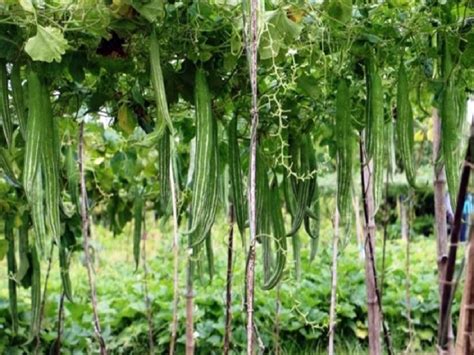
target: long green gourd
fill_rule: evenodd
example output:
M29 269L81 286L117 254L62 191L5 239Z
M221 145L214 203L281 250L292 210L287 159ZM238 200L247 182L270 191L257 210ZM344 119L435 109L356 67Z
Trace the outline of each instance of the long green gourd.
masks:
M143 197L141 193L137 193L134 203L134 221L133 248L133 252L135 263L135 268L138 269L140 258L140 248L142 231L143 217L143 213L144 201Z
M38 252L35 245L31 246L32 252L32 274L31 297L31 318L30 335L32 339L36 338L39 334L40 330L41 296L41 270Z
M382 199L383 183L384 161L384 95L381 76L372 63L372 68L369 72L370 87L369 106L369 118L368 143L367 149L370 156L373 160L373 169L372 173L374 193L374 198L375 212L377 209Z
M396 134L397 132L397 146L399 150L402 164L405 172L408 183L414 188L416 187L416 180L414 163L413 159L414 151L414 134L413 113L409 96L409 91L408 80L403 59L401 59L398 74L397 97Z
M75 147L71 141L66 147L65 156L65 166L66 170L67 182L68 191L71 197L72 202L76 207L76 211L80 211L79 186L79 173L75 151Z
M150 37L150 59L151 81L154 91L156 106L156 124L155 128L158 132L159 160L159 164L158 179L160 183L160 202L163 212L168 210L171 189L169 185L169 169L171 156L170 149L170 135L173 136L173 128L171 118L169 113L163 76L161 65L160 49L158 39L154 29Z
M243 182L241 164L240 154L237 136L237 117L234 116L229 124L228 131L228 145L229 169L232 201L235 209L235 214L237 223L241 237L244 249L246 249L245 228L248 213L247 212L246 201L243 190Z
M282 278L286 263L287 245L287 241L280 197L277 181L275 178L270 187L270 196L271 208L268 210L271 215L271 221L273 233L273 237L275 241L275 246L276 256L272 274L268 278L268 279L261 288L265 290L270 290L276 286Z
M194 175L193 180L192 213L193 214L191 227L189 232L192 236L192 246L196 246L204 241L214 222L217 207L218 193L218 161L217 138L217 123L212 115L211 106L211 98L208 86L205 72L200 68L196 70L195 85L195 101L196 123L196 153Z
M58 246L61 232L60 221L60 144L57 123L53 115L49 92L46 86L42 84L42 111L44 123L44 138L41 143L41 148L42 152L41 159L41 166L44 178L45 194L45 204L46 224L49 234Z
M60 244L58 249L59 255L59 260L60 272L63 289L65 295L69 301L73 302L72 286L69 272L70 260L68 253L67 245L65 235L61 236Z
M15 254L14 226L14 220L13 216L8 216L5 220L4 233L8 244L7 259L8 278L9 300L10 312L12 324L12 329L15 335L18 331L18 318L17 295L17 289L16 282L14 278L17 272L17 268Z
M151 80L154 92L157 110L157 119L156 126L158 131L164 134L164 130L167 125L171 133L173 133L173 128L171 119L169 114L167 101L161 65L160 49L158 39L154 29L150 37L150 58Z
M8 77L6 65L6 61L4 59L0 59L0 117L2 124L4 135L6 141L8 146L12 145L13 133L13 123L11 117L9 105L8 90Z
M338 85L336 99L336 117L335 130L337 158L337 205L339 213L343 219L349 214L351 203L352 166L353 158L353 139L351 118L350 111L350 97L349 88L346 80L341 79Z
M458 121L456 106L456 95L454 81L453 67L452 60L446 38L444 42L443 63L443 75L444 85L441 98L441 140L442 150L446 171L446 177L451 204L456 207L456 195L458 187L459 174L458 157L459 144Z
M22 84L21 73L21 66L15 62L12 67L10 79L11 84L13 101L15 108L21 134L26 142L27 136L27 110L25 106L24 99L24 93Z

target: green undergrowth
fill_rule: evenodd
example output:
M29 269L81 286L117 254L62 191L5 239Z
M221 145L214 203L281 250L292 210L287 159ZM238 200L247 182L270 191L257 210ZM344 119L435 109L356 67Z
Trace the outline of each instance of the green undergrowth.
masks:
M324 230L317 257L310 264L306 251L302 253L302 277L295 281L292 256L290 255L283 282L273 291L261 291L262 280L257 279L255 313L257 328L261 343L267 351L273 352L276 346L288 354L325 353L328 330L330 291L331 230ZM392 335L395 348L401 351L410 346L410 352L427 352L434 348L438 315L438 293L436 267L436 247L434 239L419 236L411 243L410 288L410 322L408 318L406 299L405 242L401 240L390 240L387 245L383 293L384 313ZM148 339L142 268L135 272L131 246L132 236L124 235L114 238L101 227L95 227L94 239L99 313L104 336L108 347L112 353L141 354L148 352ZM336 341L340 353L364 354L367 346L366 293L364 278L364 261L359 248L352 237L343 244L339 259L339 268ZM206 273L196 280L194 319L197 353L220 353L223 346L226 254L225 241L227 237L224 226L213 235L217 250L215 254L216 273L211 284ZM147 243L149 267L148 288L152 306L153 336L157 353L166 353L169 345L172 314L172 296L173 292L171 238L169 231L149 233ZM74 302L65 301L64 328L61 342L63 350L68 353L94 353L98 348L93 339L92 318L86 275L82 255L76 255L71 268L71 276L74 293ZM32 345L27 343L29 318L29 290L20 289L19 297L20 330L16 337L10 333L7 287L0 288L0 353L18 353L31 351ZM245 350L245 316L243 304L244 257L239 238L236 234L236 260L234 265L232 342L236 354ZM54 262L50 278L41 339L42 350L47 353L57 337L57 318L60 295L60 278ZM184 352L185 310L184 286L185 276L185 250L182 245L180 269L180 299L178 317L178 353ZM379 279L381 275L382 248L379 242L377 248ZM0 265L0 279L6 284L6 267L3 261ZM458 305L455 301L452 314L458 314ZM279 298L279 314L275 312Z

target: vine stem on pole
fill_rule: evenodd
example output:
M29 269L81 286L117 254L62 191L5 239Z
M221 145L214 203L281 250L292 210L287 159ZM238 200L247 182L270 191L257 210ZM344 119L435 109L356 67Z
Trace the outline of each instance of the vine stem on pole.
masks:
M89 220L87 206L88 202L85 178L84 161L84 122L81 122L79 132L79 168L80 180L81 208L82 229L83 239L83 247L90 291L93 315L94 332L99 344L100 350L100 354L103 355L107 354L106 344L102 336L98 311L97 300L96 287L93 266L91 260L89 249L90 248L89 241Z
M339 213L336 206L333 224L334 232L333 238L332 261L332 267L331 274L332 272L331 291L330 307L329 322L329 334L328 355L334 355L334 338L336 322L336 313L337 291L337 263L338 253L339 231Z
M248 45L250 63L249 64L251 89L252 97L251 122L250 153L250 176L248 200L249 210L249 219L250 241L246 273L246 289L247 311L247 354L254 354L254 325L253 321L254 303L254 280L256 251L255 253L256 243L256 173L257 165L256 161L257 149L257 133L259 117L258 111L257 76L257 61L258 39L258 16L259 0L250 0L250 33Z
M179 245L178 222L178 218L177 205L175 183L174 174L174 170L172 165L172 161L170 158L170 165L169 174L171 193L172 203L173 225L173 247L172 245L173 253L173 315L171 336L170 347L170 354L175 354L175 345L177 334L178 318L177 320L179 295L178 293L179 289L179 277Z
M233 254L234 220L234 209L233 204L229 204L229 227L228 242L227 265L226 295L225 314L225 322L224 345L224 354L228 355L231 348L231 337L232 331L231 327L232 317L232 312L231 308L232 304L232 294L233 264Z

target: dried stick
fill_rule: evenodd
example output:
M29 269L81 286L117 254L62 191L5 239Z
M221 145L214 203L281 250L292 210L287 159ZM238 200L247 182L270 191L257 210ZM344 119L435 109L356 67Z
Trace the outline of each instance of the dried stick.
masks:
M231 326L232 320L232 312L231 308L232 304L232 294L233 264L233 253L234 219L234 208L232 204L229 205L229 226L227 258L227 269L226 292L225 317L224 349L224 354L228 355L231 348L231 340L232 330Z
M103 355L107 354L106 345L101 333L101 330L97 304L97 298L94 272L89 250L89 220L87 208L87 203L88 205L86 187L84 165L84 122L81 121L79 133L79 167L80 179L81 207L82 230L83 238L83 246L89 286L93 313L94 332L99 344L100 350L100 354Z

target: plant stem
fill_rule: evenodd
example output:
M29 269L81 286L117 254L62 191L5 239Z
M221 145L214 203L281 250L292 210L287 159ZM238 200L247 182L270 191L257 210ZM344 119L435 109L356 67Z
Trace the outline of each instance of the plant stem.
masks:
M81 121L79 133L79 166L80 182L81 204L82 233L83 235L83 246L89 286L92 306L94 327L94 332L99 344L100 350L100 354L103 355L107 354L105 342L102 336L97 304L97 298L95 281L94 272L89 250L90 247L89 242L89 220L87 208L88 201L85 178L84 163L84 122Z
M234 219L234 208L231 203L229 206L229 232L228 237L227 270L226 290L225 319L224 347L224 354L228 355L231 348L232 322L232 312L231 308L232 304L232 294L233 264L233 253Z

